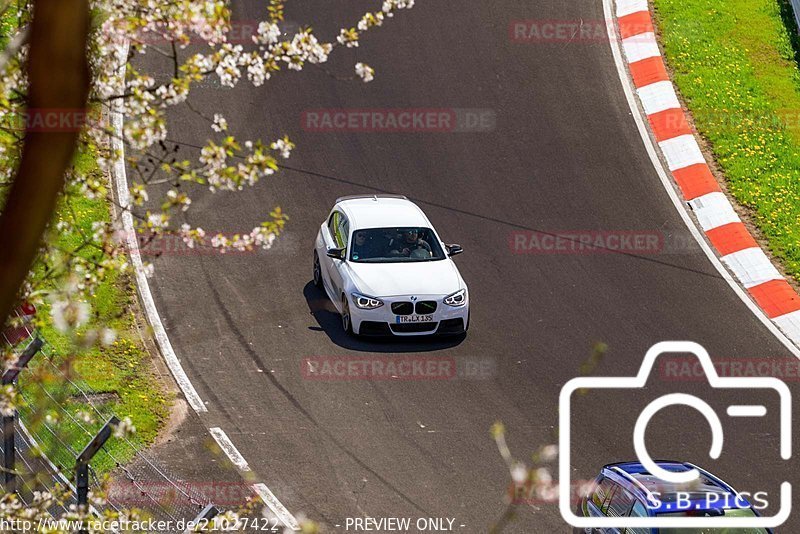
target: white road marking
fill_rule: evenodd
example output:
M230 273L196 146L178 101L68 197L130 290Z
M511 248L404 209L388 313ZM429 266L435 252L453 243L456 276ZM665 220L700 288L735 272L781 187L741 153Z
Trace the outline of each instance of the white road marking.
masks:
M186 374L170 342L158 312L145 274L131 214L126 208L130 203L124 156L124 143L122 138L123 117L121 111L122 99L114 99L110 115L114 134L110 143L119 156L114 162L112 174L119 204L123 208L122 215L123 226L126 237L126 242L135 273L138 288L144 310L162 354L168 367L187 400L194 410L199 413L208 411L205 405ZM117 48L117 56L122 65L119 75L124 81L125 63L123 58L127 58L128 48L127 43Z
M269 489L266 485L262 483L253 485L253 489L264 502L266 505L285 526L296 531L300 530L300 526L296 518L286 509Z
M624 63L614 24L606 24L612 54L622 87L630 109L646 151L671 201L688 229L719 274L728 284L734 292L764 326L796 357L800 360L800 350L764 313L752 300L722 264L690 217L686 206L679 197L676 188L657 154L654 143L645 124L644 118L635 98L633 87ZM607 21L613 20L612 0L603 0L604 15ZM620 0L620 4L630 4L629 0ZM800 340L800 329L794 334ZM792 317L793 324L800 323L799 319L796 323Z
M172 347L157 311L143 267L136 237L131 212L123 210L123 223L131 258L136 274L137 285L147 316L167 365L192 408L198 413L207 412L207 408L184 371L179 360ZM122 140L122 125L121 100L117 99L112 106L111 119L115 134L112 140L112 147L120 155L114 163L113 172L119 205L123 207L129 206L130 201L124 159L124 144ZM296 531L301 530L298 521L281 503L264 483L258 483L252 487L266 505L286 527ZM233 463L243 471L250 471L249 465L224 432L218 426L208 430ZM116 51L120 60L127 57L127 43ZM124 62L120 74L123 81L125 66Z
M212 427L209 430L214 439L233 464L242 471L249 471L251 470L247 462L237 449L224 431L218 427Z

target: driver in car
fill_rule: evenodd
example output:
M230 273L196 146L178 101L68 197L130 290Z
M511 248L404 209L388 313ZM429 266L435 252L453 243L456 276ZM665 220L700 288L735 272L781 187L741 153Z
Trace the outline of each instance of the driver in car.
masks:
M428 258L432 256L431 247L425 240L420 238L417 229L406 229L399 237L394 239L389 243L390 255L395 256L399 256L421 258Z
M354 237L352 249L352 256L354 260L363 259L368 259L379 256L378 252L372 241L371 237L368 236L366 231L360 230L354 233Z

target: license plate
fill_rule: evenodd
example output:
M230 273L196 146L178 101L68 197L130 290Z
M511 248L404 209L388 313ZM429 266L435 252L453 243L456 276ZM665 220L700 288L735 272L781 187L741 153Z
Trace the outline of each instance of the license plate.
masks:
M433 322L433 315L403 315L401 316L396 316L396 324L407 323L430 322Z

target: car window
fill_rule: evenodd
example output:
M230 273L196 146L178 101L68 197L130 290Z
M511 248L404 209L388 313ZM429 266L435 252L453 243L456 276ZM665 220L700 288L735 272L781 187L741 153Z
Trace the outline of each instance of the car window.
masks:
M591 497L593 504L604 514L606 514L606 506L608 503L613 492L615 484L610 480L606 478L600 481Z
M638 499L634 504L631 510L630 515L632 517L648 517L647 507L640 501ZM638 528L629 528L625 530L625 534L650 534L652 529L640 527Z
M353 235L353 241L350 251L350 258L352 262L375 263L392 263L429 261L447 259L437 237L432 229L423 227L392 227L385 228L357 229Z
M339 218L339 223L337 226L336 236L335 236L338 248L346 248L347 246L349 235L349 222L347 218L342 214Z
M334 211L330 216L328 223L328 229L330 234L335 241L336 228L339 223L340 218L341 214L337 211Z
M334 211L331 215L328 222L328 228L333 239L336 248L344 248L347 246L348 236L349 222L342 212Z
M628 491L621 487L617 487L613 494L606 514L610 517L624 517L628 516L635 499Z

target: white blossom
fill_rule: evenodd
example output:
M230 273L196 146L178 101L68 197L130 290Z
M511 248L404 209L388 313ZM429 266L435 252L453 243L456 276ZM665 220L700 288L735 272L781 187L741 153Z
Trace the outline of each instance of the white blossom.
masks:
M516 485L520 485L524 484L527 479L528 475L528 470L524 463L519 462L514 464L510 470L511 476L513 481Z
M372 81L374 78L374 69L367 65L360 62L355 64L355 71L358 76L366 83Z
M113 436L117 438L126 438L135 433L136 432L136 428L131 421L130 417L125 417L114 427Z
M169 224L169 220L168 216L164 213L147 213L147 227L158 230L166 228Z
M291 152L295 145L285 137L285 138L274 141L270 146L274 150L278 151L283 158L287 159L291 156Z
M83 325L89 320L90 308L87 303L73 300L60 300L53 303L51 307L51 316L56 329L62 332L67 332L75 329Z
M103 345L108 346L112 344L116 340L117 334L115 330L110 328L103 328L100 332L100 340Z
M278 25L270 22L263 21L260 22L257 30L257 34L253 36L253 41L259 44L266 45L270 45L277 42L281 34L281 32Z
M337 42L349 48L354 48L359 46L358 40L359 36L358 32L353 29L341 29L340 33L337 37Z
M361 31L365 31L372 27L377 26L381 26L384 20L384 15L385 17L383 10L375 13L366 13L358 23L357 28Z
M151 278L154 274L154 267L152 263L148 262L144 262L141 268L141 272L146 276L144 277Z
M538 457L540 461L545 462L551 462L555 460L558 456L559 449L557 445L546 445L540 449Z
M552 476L548 468L543 467L539 467L534 472L534 479L536 480L537 484L548 485L552 482Z

